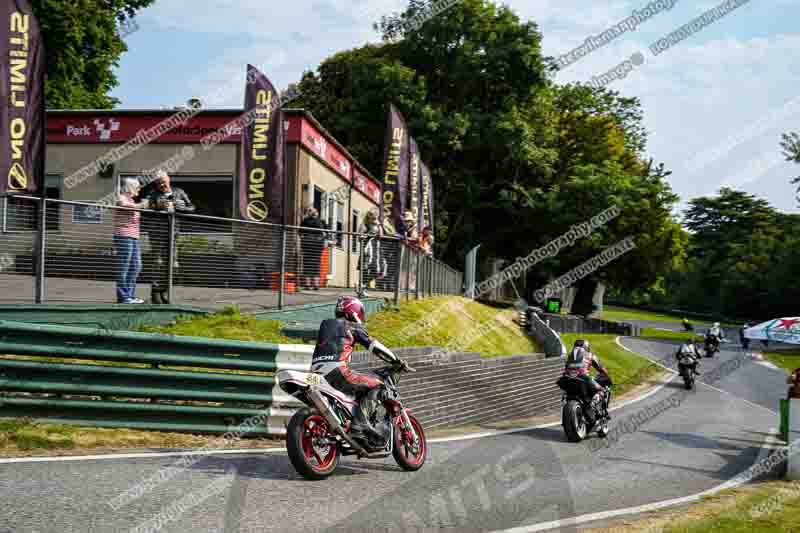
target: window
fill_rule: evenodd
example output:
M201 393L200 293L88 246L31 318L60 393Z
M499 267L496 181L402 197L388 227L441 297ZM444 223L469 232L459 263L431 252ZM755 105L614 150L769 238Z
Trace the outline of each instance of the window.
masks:
M233 178L229 176L199 175L194 176L176 174L170 176L172 186L184 190L196 208L193 214L225 218L234 218L234 197ZM228 222L186 218L182 218L180 222L180 232L200 234L232 233L232 222Z
M44 192L46 198L59 200L62 199L63 180L62 175L50 174L45 176ZM60 231L61 211L62 204L56 202L48 203L46 218L46 227L48 231Z
M335 228L337 232L336 237L336 246L341 249L344 249L343 241L344 221L344 204L341 202L336 202L336 219Z
M322 218L324 213L323 206L323 199L324 191L315 185L314 189L313 206L317 211Z
M360 212L357 210L353 210L351 217L351 225L350 232L355 233L359 231L359 226ZM351 254L358 254L358 245L359 241L356 236L351 236Z

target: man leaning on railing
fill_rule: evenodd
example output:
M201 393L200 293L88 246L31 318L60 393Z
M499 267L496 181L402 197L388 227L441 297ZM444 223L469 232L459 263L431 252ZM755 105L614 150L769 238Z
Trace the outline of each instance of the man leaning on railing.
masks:
M169 304L168 287L168 278L169 246L171 241L173 245L175 268L178 268L177 249L176 245L177 240L178 226L176 221L174 235L166 235L166 239L153 238L152 232L150 238L154 261L153 278L151 296L152 302L156 304ZM196 208L191 202L187 194L182 189L172 187L170 178L164 170L160 170L155 173L155 178L152 189L146 193L145 198L151 209L170 213L179 212L194 212Z

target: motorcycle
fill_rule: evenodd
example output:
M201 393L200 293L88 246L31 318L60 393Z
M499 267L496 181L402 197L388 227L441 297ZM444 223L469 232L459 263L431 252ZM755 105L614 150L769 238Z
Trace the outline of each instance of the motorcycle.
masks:
M296 471L307 479L320 480L330 476L337 467L341 456L356 455L360 458L377 459L392 455L399 466L406 471L418 471L425 463L427 448L426 436L421 425L408 408L403 407L397 387L401 372L415 370L398 362L372 372L384 381L379 398L382 405L372 414L371 425L382 435L380 439L373 435L355 438L350 433L353 417L359 405L355 399L332 387L321 374L282 369L277 375L280 388L307 405L293 415L287 427L286 441L289 458Z
M597 379L598 383L606 388L606 392L601 400L597 395L592 395L587 384L579 378L573 378L563 375L556 383L564 392L562 396L562 424L566 436L569 442L581 442L587 435L596 430L598 437L605 438L609 432L608 425L610 418L608 411L613 385L609 380Z
M693 325L692 324L688 322L684 322L683 325L684 329L686 332L690 332L694 331Z
M690 391L694 386L695 380L695 375L692 370L698 362L696 358L690 355L681 355L678 363L679 373L684 380L685 388Z
M706 357L710 358L713 357L715 353L719 352L720 345L719 341L716 337L712 336L706 336L705 341L705 347L704 345Z

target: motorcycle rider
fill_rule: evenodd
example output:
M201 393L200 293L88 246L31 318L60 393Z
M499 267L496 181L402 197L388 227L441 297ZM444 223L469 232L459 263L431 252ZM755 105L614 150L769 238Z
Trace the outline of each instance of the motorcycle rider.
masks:
M719 322L715 322L712 326L708 331L706 335L706 345L707 347L714 344L717 349L719 349L720 343L724 336L724 332L723 332Z
M750 338L749 340L745 335L745 332L750 326L749 322L746 322L740 329L739 334L741 346L742 345L745 351L749 349Z
M681 345L675 355L679 365L689 367L695 375L701 375L697 370L698 363L699 365L700 353L699 348L695 339L691 338ZM688 359L693 362L687 362Z
M610 420L607 409L608 405L606 390L606 386L611 384L611 380L607 370L603 367L598 358L590 349L590 344L588 340L579 339L575 341L574 345L566 360L563 376L571 378L579 378L589 386L593 398L598 395L605 412L604 415ZM595 368L597 371L602 384L593 378L589 372L591 368Z
M386 437L370 425L369 418L377 407L379 394L383 381L372 373L355 373L350 366L353 346L357 343L367 348L371 352L385 360L399 363L402 368L410 370L409 366L378 341L369 336L363 323L365 315L363 303L355 297L340 296L335 307L335 318L325 320L320 324L316 346L313 354L311 372L323 375L332 387L356 398L359 402L351 427L350 433L354 436L362 437L366 434L382 439Z
M685 331L692 331L693 329L692 325L691 324L688 319L684 316L682 321Z

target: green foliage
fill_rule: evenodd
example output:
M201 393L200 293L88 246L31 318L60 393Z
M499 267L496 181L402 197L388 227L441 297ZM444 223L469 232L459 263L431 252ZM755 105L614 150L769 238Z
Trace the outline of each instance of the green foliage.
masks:
M783 150L783 154L787 160L796 163L800 163L800 134L793 132L782 134L782 141L780 145ZM800 184L800 177L799 175L790 181L794 184ZM798 202L800 202L800 185L798 185L797 193L798 191Z
M800 290L795 280L800 263L800 216L780 213L765 201L743 192L723 188L717 197L703 197L692 200L686 215L686 226L691 232L688 260L685 265L669 274L667 284L673 303L683 308L729 316L772 318L776 316L795 315Z
M32 8L40 24L44 39L47 75L45 90L47 107L56 109L73 108L104 109L113 107L119 101L107 95L117 84L117 79L113 71L120 57L128 48L118 34L117 24L133 17L137 11L152 4L154 0L31 0Z
M570 251L536 267L537 282L562 274L629 235L635 237L638 248L590 279L631 289L660 282L673 264L681 262L684 236L670 214L677 199L665 181L670 172L641 159L646 140L640 103L612 91L575 85L558 86L550 78L549 59L541 54L541 34L535 22L523 22L510 8L485 0L463 0L414 31L406 31L409 20L434 4L429 0L411 0L406 11L384 17L378 25L386 42L337 53L312 72L306 72L300 84L302 103L376 175L380 175L388 104L393 101L403 113L433 174L436 203L436 254L459 266L468 249L482 242L481 256L513 259L529 252L615 204L625 213L590 238L578 242Z

